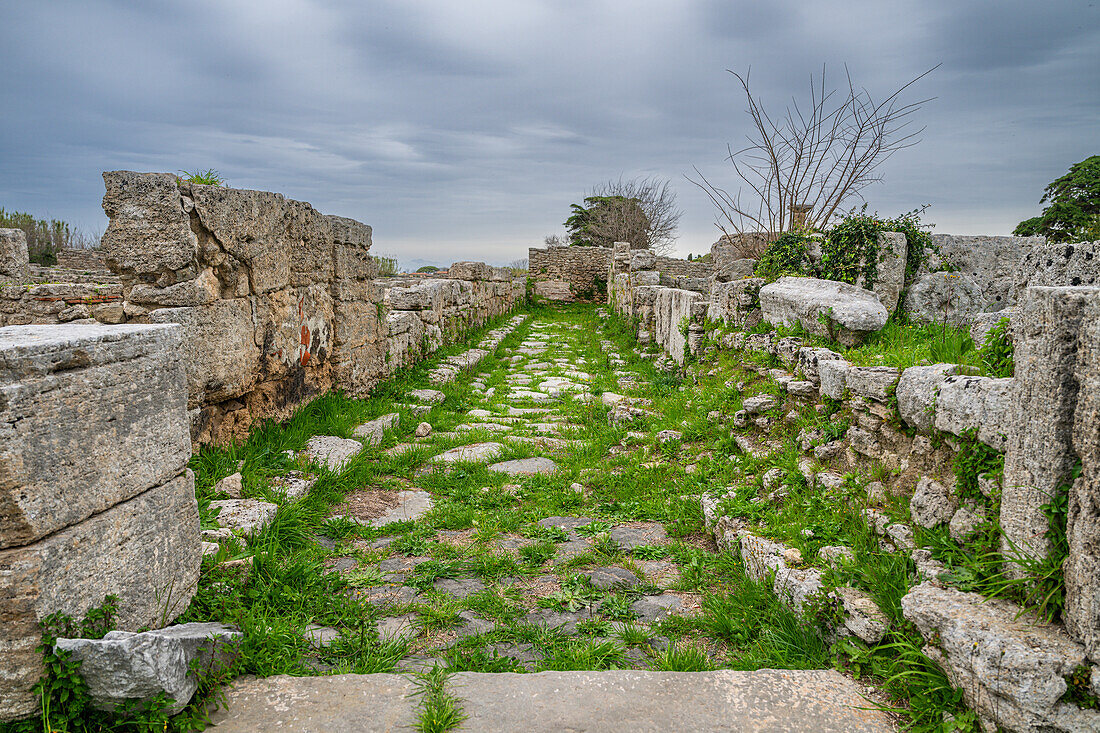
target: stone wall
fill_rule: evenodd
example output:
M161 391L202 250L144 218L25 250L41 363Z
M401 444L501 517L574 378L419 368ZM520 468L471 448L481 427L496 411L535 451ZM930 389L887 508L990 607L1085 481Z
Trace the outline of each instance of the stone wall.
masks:
M544 291L544 297L550 297L550 292L557 293L552 298L558 300L595 298L607 285L608 272L611 266L612 249L604 247L549 246L545 248L529 248L528 274L535 282L538 295L538 283L552 283L553 287ZM567 286L570 298L563 296Z
M187 398L181 328L174 326L132 325L71 325L57 326L13 326L0 329L0 421L6 428L0 445L0 609L0 720L32 715L41 705L30 689L42 673L39 620L56 611L79 618L110 595L119 597L117 627L123 630L165 626L185 610L196 588L201 560L198 511L192 474L185 466L192 453L186 413Z
M736 436L745 452L766 451L768 426L802 401L809 405L832 404L849 422L848 430L839 441L805 429L798 438L807 456L797 463L807 482L827 492L843 485L843 476L881 466L889 470L881 484L867 488L872 503L898 493L909 497L909 521L894 521L873 507L862 514L884 549L910 555L918 574L902 604L905 618L915 624L929 644L924 651L941 666L987 725L1010 730L1090 730L1100 725L1100 714L1063 701L1067 678L1083 665L1091 667L1094 695L1100 688L1100 573L1100 288L1031 286L1020 292L1013 329L1018 364L1014 378L973 377L952 364L915 365L905 369L851 364L835 351L772 333L748 334L760 312L754 294L763 282L749 279L717 285L708 305L726 325L710 333L702 355L718 349L768 353L780 366L768 369L746 359L742 366L777 383L780 397L754 398L731 420L736 428L760 426L762 437ZM948 536L966 550L982 522L993 521L1004 540L1005 571L1022 575L1010 560L1022 553L1041 558L1050 551L1046 506L1068 492L1067 534L1069 553L1064 563L1065 601L1062 623L1040 623L1032 608L951 589L946 569L921 542L919 529L946 528ZM957 484L953 466L958 451L972 439L1004 455L1004 476L978 476L977 493L966 494ZM716 502L704 500L704 513L720 547L743 553L749 574L765 541L746 533L738 519L714 515ZM789 602L824 591L819 571L785 566L775 577L776 591Z
M370 255L372 228L352 219L322 214L307 203L284 198L281 194L183 183L172 174L105 172L104 209L111 221L102 241L106 263L121 277L122 311L127 322L177 323L183 330L192 438L197 443L242 439L256 419L287 417L304 402L336 386L355 396L364 395L398 368L462 336L465 331L511 309L524 295L523 283L502 280L503 270L478 263L455 263L454 272L472 279L379 281L377 264Z

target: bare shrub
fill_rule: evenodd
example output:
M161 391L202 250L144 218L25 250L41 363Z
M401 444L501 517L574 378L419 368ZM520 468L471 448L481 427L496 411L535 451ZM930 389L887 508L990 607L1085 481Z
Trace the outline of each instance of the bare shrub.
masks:
M774 240L780 233L799 227L810 229L825 227L850 199L863 200L862 189L883 179L878 170L896 152L917 144L923 128L911 131L912 116L929 98L905 104L900 100L907 89L939 67L934 67L907 82L880 102L865 89L856 87L846 69L847 88L829 89L824 66L817 82L811 74L809 105L800 105L796 99L780 116L772 117L749 87L749 76L729 71L740 83L745 94L754 129L745 147L735 150L727 144L727 159L732 163L739 188L733 193L711 182L695 167L696 178L688 178L708 195L717 210L716 225L728 239L748 253L760 249L758 240L740 235L761 235L765 242Z

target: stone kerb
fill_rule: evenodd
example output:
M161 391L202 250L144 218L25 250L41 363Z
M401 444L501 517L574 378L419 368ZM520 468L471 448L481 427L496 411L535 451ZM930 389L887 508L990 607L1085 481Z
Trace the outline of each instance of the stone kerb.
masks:
M0 329L0 421L9 427L0 451L0 604L4 610L0 633L5 672L0 677L0 719L18 718L37 711L40 703L30 690L42 673L40 620L57 611L79 618L110 595L119 597L117 626L124 630L163 626L176 618L187 606L197 586L201 558L199 520L192 473L185 467L190 454L180 327L174 326L127 325L21 326Z

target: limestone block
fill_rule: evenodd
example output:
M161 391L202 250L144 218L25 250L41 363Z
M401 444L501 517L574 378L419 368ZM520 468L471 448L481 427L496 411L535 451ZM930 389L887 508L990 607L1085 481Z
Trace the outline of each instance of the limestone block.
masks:
M438 310L443 307L444 299L444 285L445 281L432 279L409 288L399 287L392 288L385 296L393 310Z
M192 306L209 304L220 298L221 286L212 268L206 268L195 278L176 283L164 288L144 283L136 283L126 298L132 303L168 306Z
M325 220L329 226L333 242L337 244L364 250L369 250L372 244L372 230L370 226L353 219L334 215L324 215ZM337 277L349 277L338 273Z
M189 188L199 220L227 253L248 266L252 293L259 294L279 290L289 286L329 280L333 277L332 229L328 221L307 203L290 200L277 193L191 184Z
M4 659L4 674L0 676L0 719L30 715L39 709L39 700L30 690L42 673L42 655L35 649L42 639L38 622L54 611L81 618L90 608L101 606L107 594L119 597L117 625L120 630L158 627L175 619L188 605L196 589L201 561L199 522L193 475L189 470L179 476L31 544L0 551L0 608L4 608L0 632L0 646Z
M657 256L652 250L644 249L639 250L633 250L631 254L630 267L631 271L653 270L656 266Z
M660 275L655 271L641 271L637 272L632 272L630 278L633 287L656 286L660 285Z
M287 289L251 298L254 325L253 329L255 343L262 345L261 361L264 380L283 376L297 367L313 367L326 360L332 351L334 315L333 301L327 288L322 283L304 287Z
M463 262L454 262L448 270L448 278L473 281L484 280L489 280L492 273L492 268L487 264L483 262Z
M551 281L541 281L535 283L535 294L539 297L554 301L566 301L574 299L570 283L562 280L553 280Z
M836 352L826 348L814 347L802 347L798 350L795 360L795 368L802 373L806 379L816 384L820 384L819 363L823 361L833 361L842 359L841 355Z
M1100 241L1070 243L1057 243L1042 241L1029 248L1016 272L1013 292L1014 300L1021 298L1025 288L1029 286L1091 286L1100 285Z
M872 289L888 312L893 313L898 306L900 296L904 288L907 259L907 243L905 235L899 232L879 232L877 240L876 265L876 278ZM856 284L865 288L862 274Z
M1021 272L1024 258L1030 250L1045 243L1045 237L969 236L932 234L933 245L943 263L976 284L980 295L980 311L993 311L1013 305L1013 290L1017 276Z
M198 688L198 676L191 668L193 664L204 674L226 669L233 663L244 635L234 628L218 623L189 623L143 632L110 631L101 639L57 639L56 648L70 653L73 660L80 662L80 672L86 683L94 706L100 710L111 711L124 702L148 700L162 692L174 701L168 708L170 715L182 711Z
M759 294L764 320L774 324L793 325L800 323L807 331L826 338L835 338L842 344L852 346L858 344L866 334L879 330L884 326L889 314L873 292L845 283L809 278L785 276L773 283L762 287Z
M748 278L727 282L715 283L711 293L707 317L713 320L723 322L740 327L749 327L757 325L751 322L753 313L759 314L759 290L767 282L761 278Z
M506 267L491 267L489 279L493 282L500 282L502 283L509 282L513 279L512 270Z
M1005 450L1007 437L1013 428L1016 408L1013 403L1013 395L1016 390L1013 378L994 378L963 375L950 375L943 378L936 398L933 424L936 429L959 436L968 430L976 430L979 441L999 450Z
M656 325L656 340L675 361L683 363L685 356L686 335L681 330L681 324L690 322L692 305L704 297L697 292L668 288L658 289L655 305Z
M1007 730L1019 731L1036 730L1069 731L1094 730L1100 725L1100 711L1082 709L1059 701L1067 688L1064 678L1085 661L1084 649L1071 640L1060 627L1038 622L1012 603L999 599L988 599L976 593L966 593L925 582L910 591L901 601L904 617L916 625L923 637L934 646L925 648L942 659L953 685L962 690L968 704L986 719Z
M911 320L921 322L968 326L983 309L983 298L981 288L969 276L956 272L937 272L923 275L910 286L906 294L905 308Z
M0 228L0 280L7 279L22 283L30 279L29 257L25 232L19 229Z
M189 408L244 395L257 381L260 363L260 350L255 340L252 307L248 298L238 298L230 300L220 300L207 306L164 308L149 313L149 320L155 323L176 323L183 327L184 362L186 369Z
M870 645L875 645L882 641L889 627L889 620L867 592L848 586L837 587L835 593L841 602L846 614L843 624L843 630Z
M1100 661L1100 319L1099 308L1094 308L1092 316L1083 321L1079 339L1076 373L1079 387L1073 430L1073 446L1082 463L1082 472L1070 490L1067 535L1069 543L1069 555L1063 567L1066 589L1066 604L1063 616L1068 632L1077 640L1084 644L1091 659Z
M714 280L719 283L723 283L753 277L755 266L758 260L743 258L739 258L731 261L727 264L717 269L714 274Z
M900 377L900 372L897 368L881 366L865 367L850 367L846 374L846 382L849 392L854 396L860 396L881 403L889 402L891 392L895 389Z
M1034 287L1026 289L1018 306L1018 317L1013 325L1015 346L1015 387L1009 400L1013 408L1013 420L1008 433L1000 521L1005 538L1002 548L1009 553L1013 545L1020 551L1040 557L1048 553L1049 543L1045 537L1048 521L1041 508L1068 477L1076 461L1072 443L1073 424L1079 386L1075 371L1078 357L1078 336L1083 325L1095 322L1099 314L1100 288L1064 288Z
M187 422L184 368L181 358L181 331L178 327L143 325L95 325L69 326L14 326L0 329L0 548L26 544L78 522L177 476L192 454Z
M381 443L385 430L391 429L397 427L400 421L400 417L399 413L389 413L373 420L367 422L355 428L353 435L358 438L362 438L365 445L377 445Z
M915 523L926 528L933 528L950 521L958 507L958 501L952 489L926 476L919 480L910 502L910 515Z
M823 396L837 400L844 399L847 389L847 373L852 368L850 363L842 359L832 360L818 362L818 374L820 382L820 391Z
M184 209L182 196L176 176L168 173L139 173L128 171L111 171L103 173L106 190L102 203L103 208L110 221L101 241L108 265L114 270L137 275L161 275L189 269L193 276L197 271L198 238L190 229L190 217Z
M979 347L983 345L989 333L994 327L998 326L1003 319L1008 319L1010 324L1016 309L1013 306L1002 310L978 314L974 319L970 329L970 335L975 345ZM1009 338L1011 341L1011 324L1008 333Z
M947 377L957 373L957 366L950 364L933 364L935 365L909 367L902 372L895 392L900 416L905 423L923 434L930 435L932 430L936 403L939 391Z

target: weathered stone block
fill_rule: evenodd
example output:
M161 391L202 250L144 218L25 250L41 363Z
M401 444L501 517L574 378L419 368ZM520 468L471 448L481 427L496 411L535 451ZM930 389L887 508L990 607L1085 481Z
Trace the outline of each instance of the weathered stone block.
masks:
M4 660L4 674L0 676L0 719L24 716L39 710L39 701L30 691L42 672L42 656L36 649L41 639L40 620L54 611L80 618L90 609L101 605L108 594L119 597L117 625L122 631L163 626L185 610L196 589L201 561L199 522L193 475L189 470L181 475L29 545L0 550L0 655Z
M905 235L899 232L882 232L878 234L876 254L876 278L872 289L888 312L893 313L899 304L899 299L904 286L907 258L907 243ZM861 274L856 284L862 287L866 287Z
M851 346L859 343L866 334L879 330L885 325L889 314L874 293L849 284L833 281L787 276L761 288L759 295L764 320L777 325L794 325L798 323L809 332L827 338L834 338L843 344Z
M1100 661L1100 307L1092 311L1097 314L1084 321L1080 332L1076 370L1079 391L1073 427L1073 447L1081 462L1082 473L1070 489L1067 529L1069 554L1063 567L1066 589L1066 604L1063 616L1068 632L1077 640L1083 643L1092 661Z
M201 674L216 674L231 667L244 634L234 628L216 623L190 623L139 633L111 630L101 639L57 639L56 648L71 653L72 659L80 663L80 673L88 685L88 692L96 708L110 712L123 703L148 700L163 692L174 701L168 708L170 715L182 711L198 688L198 675L192 669L193 663Z
M935 408L938 394L947 376L954 375L957 371L957 366L950 364L934 364L936 365L908 367L903 371L897 384L896 393L899 413L903 421L909 426L926 435L930 434L934 423Z
M568 301L573 299L570 282L560 281L544 281L535 283L535 294L539 297L554 301Z
M177 176L166 173L139 173L128 171L112 171L103 173L106 190L102 204L110 222L102 239L102 246L108 263L114 270L141 276L160 276L182 270L197 272L196 258L199 240L190 227L190 217L185 210Z
M20 229L1 228L0 233L0 280L9 279L21 283L27 281L30 277L29 255L25 233Z
M969 276L956 272L937 272L923 275L914 282L907 291L905 308L911 320L921 322L968 326L983 309L983 298L981 288Z
M1019 299L1027 286L1091 286L1100 285L1100 241L1069 243L1058 243L1042 241L1029 247L1015 275L1013 299Z
M889 402L890 396L898 382L901 373L897 368L881 366L865 367L860 366L848 368L846 378L847 388L852 395L862 397L882 403Z
M474 281L481 280L489 280L492 273L492 268L487 264L483 262L463 262L454 262L448 270L448 277L452 279L458 279Z
M959 274L964 275L977 285L980 295L980 311L994 311L1013 305L1013 291L1016 278L1021 271L1023 259L1030 250L1045 243L1045 237L971 236L932 234L933 245L938 253L932 260L941 260Z
M177 327L144 325L14 326L0 329L0 548L26 544L78 522L164 482L179 474L192 453L186 417L186 392L181 350L181 330Z
M1015 411L1008 437L1000 520L1004 535L1003 548L1005 552L1021 552L1042 558L1049 550L1049 542L1045 536L1049 523L1041 509L1068 478L1077 458L1072 447L1073 417L1077 403L1079 385L1076 373L1079 334L1083 325L1097 318L1100 313L1100 288L1071 288L1031 287L1025 291L1013 326L1015 345L1015 388L1010 399Z
M978 440L998 450L1004 450L1015 419L1013 395L1016 390L1013 378L995 378L961 375L950 375L943 378L936 398L933 424L936 429L959 436L969 430L976 430Z
M1007 601L935 586L927 582L911 590L901 601L904 617L915 624L924 638L932 645L925 650L944 667L953 685L962 690L968 704L984 718L1007 730L1018 731L1046 730L1059 731L1096 730L1100 723L1100 711L1082 709L1059 701L1067 688L1065 677L1086 660L1083 648L1071 640L1060 627L1038 622Z
M636 271L651 270L655 268L657 260L656 254L651 250L646 249L644 250L633 250L631 254L630 269L632 272Z
M823 396L838 400L843 399L847 390L847 373L852 367L850 363L842 359L823 361L818 363L818 374L820 382L820 391Z
M221 287L217 277L212 269L206 268L196 278L185 280L163 288L143 283L135 284L126 298L132 303L168 306L193 306L210 304L220 297Z

